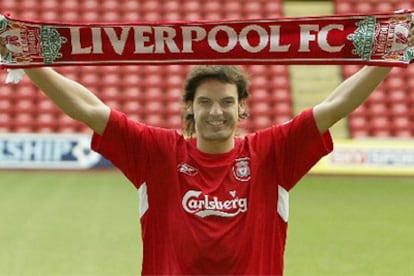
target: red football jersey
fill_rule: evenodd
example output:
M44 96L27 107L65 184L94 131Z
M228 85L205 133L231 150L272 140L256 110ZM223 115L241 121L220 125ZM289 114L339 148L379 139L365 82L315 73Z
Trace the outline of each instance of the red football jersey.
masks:
M102 136L95 134L92 141L92 148L113 162L139 190L140 195L143 248L142 274L266 274L279 275L283 274L283 259L286 237L289 205L288 200L289 191L310 168L323 156L332 151L332 142L329 132L319 135L311 110L307 110L285 124L271 127L245 137L236 138L234 150L223 154L207 154L197 150L195 139L186 139L176 131L147 126L130 120L122 113L112 110L106 130Z

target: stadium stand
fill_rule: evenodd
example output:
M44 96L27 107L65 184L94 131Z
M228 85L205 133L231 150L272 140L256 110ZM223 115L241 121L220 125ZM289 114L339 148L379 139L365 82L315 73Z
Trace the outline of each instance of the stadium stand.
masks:
M54 21L81 22L99 21L104 22L127 21L150 21L222 19L261 18L276 17L282 15L282 0L265 1L231 0L224 1L218 0L190 0L186 1L176 0L148 0L144 1L116 0L67 0L63 1L47 0L23 0L19 1L2 1L2 10L10 12L16 18L38 19ZM182 129L181 107L182 85L190 66L168 65L170 66L112 66L96 67L84 66L80 68L70 67L61 67L56 69L65 75L80 82L89 88L111 107L118 108L134 119L157 126L178 129ZM0 98L0 132L89 132L85 126L72 120L58 110L34 87L27 78L17 85L1 85ZM282 122L292 117L292 102L290 91L288 67L279 65L269 66L254 65L244 67L251 76L251 94L252 102L249 119L241 124L244 132L251 132L276 122ZM5 79L5 72L0 72L0 78Z
M414 136L414 128L412 123L414 119L414 106L412 89L414 85L414 68L411 66L407 68L394 68L390 75L378 88L367 101L367 102L349 116L349 125L351 138L365 138L369 137L382 138L410 138ZM414 6L414 0L334 0L336 13L376 12L387 12L402 9L407 9ZM343 78L346 78L358 70L358 66L347 65L342 67Z

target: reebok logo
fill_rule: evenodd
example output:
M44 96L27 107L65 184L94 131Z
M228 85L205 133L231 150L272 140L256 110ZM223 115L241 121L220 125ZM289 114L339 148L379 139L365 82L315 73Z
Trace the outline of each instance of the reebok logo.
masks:
M236 191L229 192L230 198L224 199L220 199L216 196L211 196L204 194L200 191L193 190L189 190L183 197L182 201L182 205L185 211L203 218L209 216L230 217L234 217L241 213L247 212L247 198L238 198Z
M196 175L198 173L198 169L195 168L185 163L180 163L177 167L177 169L178 171L187 175L192 176Z

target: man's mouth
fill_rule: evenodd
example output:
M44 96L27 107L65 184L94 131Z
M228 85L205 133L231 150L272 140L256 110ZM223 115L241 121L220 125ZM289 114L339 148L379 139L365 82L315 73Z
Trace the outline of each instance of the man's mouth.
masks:
M213 120L211 121L207 121L208 124L214 126L220 126L225 124L225 120Z

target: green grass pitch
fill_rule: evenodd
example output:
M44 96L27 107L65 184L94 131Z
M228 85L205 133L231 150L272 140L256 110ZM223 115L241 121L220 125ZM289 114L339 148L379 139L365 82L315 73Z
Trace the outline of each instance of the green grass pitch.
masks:
M4 172L0 173L0 275L57 275L136 275L140 273L141 256L137 192L120 173L95 171L81 172ZM414 181L410 178L306 176L291 193L290 219L286 255L286 275L414 275L414 240L411 235L414 231Z

